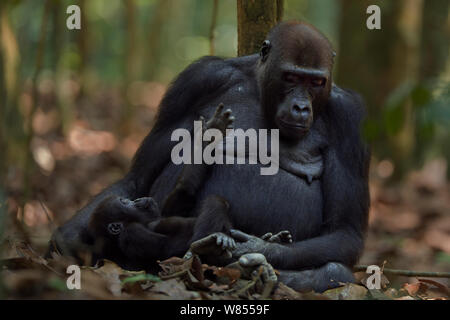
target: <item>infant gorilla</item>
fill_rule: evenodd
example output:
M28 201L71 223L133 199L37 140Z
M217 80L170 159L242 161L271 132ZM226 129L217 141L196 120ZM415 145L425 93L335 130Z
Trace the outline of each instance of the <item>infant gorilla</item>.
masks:
M94 243L93 254L93 262L103 258L109 259L114 261L124 268L133 270L144 269L154 272L157 268L156 261L166 259L175 256L183 256L190 248L190 244L200 239L195 246L196 253L219 257L225 253L229 255L236 245L234 239L229 236L229 232L232 227L228 214L229 206L228 202L220 196L214 195L209 196L201 203L198 217L185 217L194 209L196 202L196 193L207 177L210 165L202 164L185 164L174 189L169 195L163 206L162 213L154 199L150 197L139 198L133 201L128 199L116 196L111 196L103 200L95 209L90 219L88 229ZM234 119L231 115L231 110L223 111L223 104L219 104L212 118L207 122L202 118L204 131L212 128L220 130L224 137L226 129L231 127ZM270 233L261 236L264 240L272 242L292 242L292 237L288 231L282 231L274 235ZM215 263L209 258L208 262Z

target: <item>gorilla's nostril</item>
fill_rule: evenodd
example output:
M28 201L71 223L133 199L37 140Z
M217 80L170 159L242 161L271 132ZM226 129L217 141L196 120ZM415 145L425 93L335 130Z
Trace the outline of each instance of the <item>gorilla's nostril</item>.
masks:
M292 111L296 112L297 113L301 112L302 110L302 108L298 105L293 105L292 107Z

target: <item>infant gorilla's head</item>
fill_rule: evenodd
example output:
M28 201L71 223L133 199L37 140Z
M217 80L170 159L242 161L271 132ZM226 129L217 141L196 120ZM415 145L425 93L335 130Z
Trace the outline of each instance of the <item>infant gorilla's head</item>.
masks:
M140 223L146 225L160 218L161 214L158 206L155 200L150 197L139 198L133 201L122 197L114 196L110 196L101 201L94 210L89 223L89 229L93 235L109 237L119 235L126 226L130 223Z

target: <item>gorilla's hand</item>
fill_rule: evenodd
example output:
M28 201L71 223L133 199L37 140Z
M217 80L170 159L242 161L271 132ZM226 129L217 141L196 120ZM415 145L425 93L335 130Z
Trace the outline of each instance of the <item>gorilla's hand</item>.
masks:
M264 255L270 249L268 248L274 244L264 240L258 237L250 235L238 230L232 229L229 234L236 240L236 248L232 252L234 258L238 258L245 254L250 253L260 253Z
M223 233L218 232L210 235L204 238L198 240L192 243L189 250L184 257L186 259L190 258L193 254L215 256L223 256L226 258L232 258L231 250L235 249L236 245L234 239L227 235Z
M235 268L241 271L241 277L244 279L249 279L255 281L254 286L257 292L261 294L261 298L264 299L268 298L273 289L277 282L277 276L273 268L267 261L264 255L257 253L250 253L244 255L240 257L238 261L231 264L226 267L231 268Z

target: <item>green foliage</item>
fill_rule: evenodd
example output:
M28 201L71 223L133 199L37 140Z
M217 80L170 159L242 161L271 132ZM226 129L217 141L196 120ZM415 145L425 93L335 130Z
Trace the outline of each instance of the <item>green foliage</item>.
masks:
M48 280L47 284L49 288L59 291L64 292L69 290L66 283L63 279L56 277L52 277Z
M132 283L144 281L159 282L162 280L157 276L150 274L140 274L138 275L125 278L122 282L122 284Z

